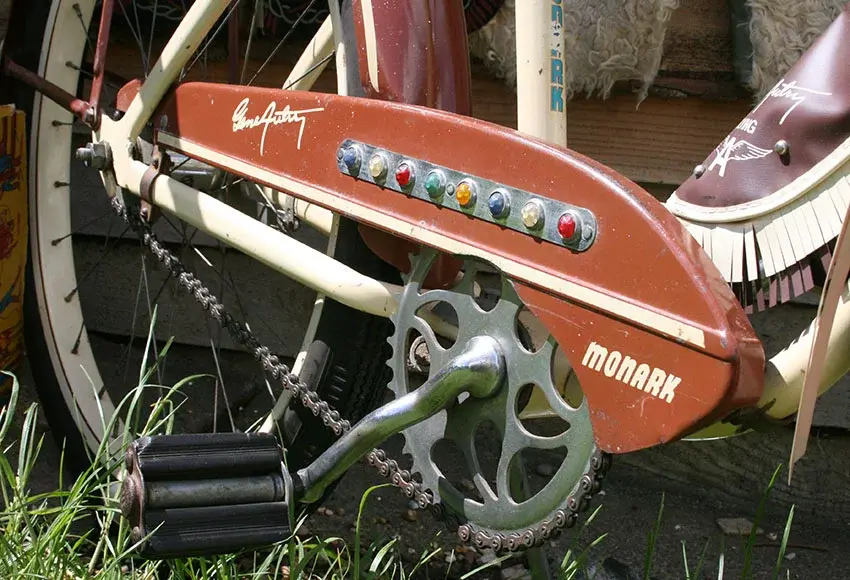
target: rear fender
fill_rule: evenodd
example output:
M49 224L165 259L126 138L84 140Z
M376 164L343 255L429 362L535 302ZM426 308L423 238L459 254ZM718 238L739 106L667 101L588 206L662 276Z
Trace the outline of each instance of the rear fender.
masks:
M463 3L457 0L344 0L341 4L342 40L347 54L353 56L346 61L347 86L350 95L380 100L418 105L465 115L471 115L471 100L469 58ZM361 224L359 230L367 246L376 254L402 272L409 272L409 254L417 251L418 246L378 229ZM442 287L454 280L460 268L461 262L445 254L437 258L425 283L430 287Z

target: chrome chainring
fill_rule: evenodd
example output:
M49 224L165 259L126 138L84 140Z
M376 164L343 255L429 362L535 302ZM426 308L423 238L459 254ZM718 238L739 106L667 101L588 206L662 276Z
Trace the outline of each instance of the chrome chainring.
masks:
M483 334L497 339L506 358L507 380L496 394L482 400L463 394L453 406L404 431L405 451L413 460L411 471L421 477L423 488L430 490L436 503L441 503L445 511L467 526L467 533L508 538L521 538L532 530L562 528L561 519L574 517L598 485L587 476L597 471L600 454L595 445L588 408L579 390L580 401L571 403L556 388L553 371L558 346L550 335L535 348L519 319L524 306L508 278L496 273L490 305L479 281L483 272L494 272L489 266L471 259L465 260L462 277L448 289L423 290L423 284L438 254L429 249L411 258L412 265L397 313L392 318L396 329L389 339L394 355L387 363L394 371L389 387L396 399L418 388L417 371L431 376L462 350L470 339ZM556 434L531 432L527 418L520 418L533 385L557 414L563 427ZM533 490L524 466L528 453L536 450L567 450L558 467L552 467L548 481ZM485 422L500 443L495 469L484 472L484 453L475 440ZM448 442L457 446L459 461L465 462L470 479L460 484L447 474L458 469L453 461L440 460L435 446ZM450 324L439 324L439 337L431 323L438 319Z

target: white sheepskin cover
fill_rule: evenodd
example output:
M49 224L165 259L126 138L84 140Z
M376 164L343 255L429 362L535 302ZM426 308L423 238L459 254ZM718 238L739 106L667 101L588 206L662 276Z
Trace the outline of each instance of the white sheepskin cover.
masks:
M753 66L750 84L748 88L754 92L757 99L763 98L782 76L802 55L836 18L848 0L748 0L748 5L751 11L750 36L753 47L752 61Z
M638 81L642 83L641 99L645 96L659 69L664 39L671 14L679 5L679 0L571 0L564 3L564 27L566 34L566 91L569 98L577 94L598 95L606 99L617 81ZM506 0L502 8L492 20L469 38L471 56L482 60L490 73L505 81L512 88L516 89L515 0Z

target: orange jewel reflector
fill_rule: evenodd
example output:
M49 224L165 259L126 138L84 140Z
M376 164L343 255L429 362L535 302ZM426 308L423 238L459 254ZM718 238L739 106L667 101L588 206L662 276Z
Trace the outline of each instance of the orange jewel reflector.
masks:
M471 184L463 180L456 188L456 198L459 204L463 207L467 207L475 203L475 192Z

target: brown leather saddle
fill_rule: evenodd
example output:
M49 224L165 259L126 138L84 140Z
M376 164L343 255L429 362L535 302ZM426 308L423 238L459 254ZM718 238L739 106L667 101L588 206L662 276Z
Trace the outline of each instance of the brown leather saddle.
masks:
M685 222L749 310L760 310L788 300L821 284L850 199L850 66L850 4L752 110L703 161L667 202L668 208Z

